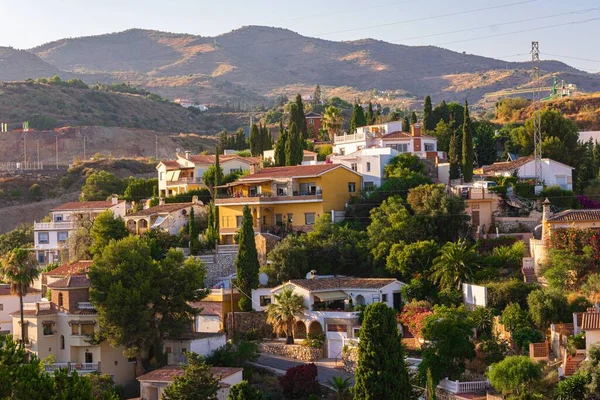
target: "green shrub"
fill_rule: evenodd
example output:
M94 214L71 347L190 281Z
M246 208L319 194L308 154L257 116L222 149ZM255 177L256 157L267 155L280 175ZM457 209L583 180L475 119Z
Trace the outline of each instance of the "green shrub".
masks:
M563 209L572 209L576 207L578 203L577 198L571 190L563 190L556 185L546 187L546 188L540 192L540 197L544 199L548 198L551 202L553 206Z
M40 200L42 196L42 192L41 188L39 184L33 184L29 189L29 196L31 199Z
M517 196L529 199L533 199L535 196L535 187L534 185L524 184L518 184L514 186L514 190Z
M309 333L305 339L304 338L303 345L305 346L313 348L320 349L322 348L325 341L325 335L322 333Z
M527 300L528 295L539 286L538 285L525 283L520 280L515 279L510 281L498 282L494 282L486 284L488 295L487 306L497 309L499 311L504 310L509 303L519 303L522 309L526 309L528 307Z

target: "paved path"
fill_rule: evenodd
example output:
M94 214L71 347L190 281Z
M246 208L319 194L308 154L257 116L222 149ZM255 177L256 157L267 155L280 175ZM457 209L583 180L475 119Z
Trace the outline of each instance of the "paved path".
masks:
M306 364L304 362L289 358L272 354L262 353L256 363L256 364L269 367L283 374L288 369L300 365ZM315 363L318 369L318 376L317 378L320 383L327 385L327 381L338 376L349 377L353 381L355 377L351 374L347 373L341 369L341 362L338 362L338 368L335 367L335 360L323 359Z

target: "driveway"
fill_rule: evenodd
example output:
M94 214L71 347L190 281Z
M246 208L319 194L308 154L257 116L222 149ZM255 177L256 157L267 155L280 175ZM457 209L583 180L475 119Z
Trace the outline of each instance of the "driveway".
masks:
M276 373L284 374L287 369L300 365L307 364L307 363L297 360L272 354L265 353L261 353L259 358L255 364L271 368ZM335 364L335 360L329 359L323 359L316 362L318 373L317 380L328 387L328 380L330 380L334 377L341 376L345 378L351 378L352 382L354 382L354 375L346 372L341 369L341 362L338 361L337 368Z

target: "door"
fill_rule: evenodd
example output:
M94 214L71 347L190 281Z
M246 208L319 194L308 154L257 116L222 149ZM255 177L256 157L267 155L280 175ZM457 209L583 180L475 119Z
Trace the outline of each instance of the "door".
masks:
M397 292L393 293L393 306L395 310L401 311L402 307L402 304L401 293L395 293Z
M88 352L86 352L85 355L85 363L93 363L93 354Z
M472 211L472 226L474 226L475 227L480 225L480 216L479 211Z
M342 355L343 341L338 339L328 339L328 358L335 358L340 359Z

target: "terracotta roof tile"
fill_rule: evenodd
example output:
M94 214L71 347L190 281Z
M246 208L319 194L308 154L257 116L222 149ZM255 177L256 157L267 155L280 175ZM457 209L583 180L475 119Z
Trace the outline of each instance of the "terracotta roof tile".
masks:
M584 331L593 330L600 330L600 313L598 312L588 312L583 314L582 321L581 329Z
M168 383L173 381L176 377L184 375L184 367L177 365L168 365L149 372L137 378L139 381L160 382L164 382ZM228 377L243 370L242 368L212 367L211 371L213 375L220 380Z
M320 164L318 165L309 165L289 166L265 168L253 174L246 175L239 178L238 181L245 182L243 181L271 178L280 178L303 177L310 177L317 176L341 166L341 164Z
M165 165L167 170L175 170L180 168L180 164L176 161L170 160L165 160L160 162L164 165Z
M216 316L223 317L223 307L222 302L202 301L190 303L191 306L197 309L201 309L199 315L212 315Z
M548 221L557 222L565 222L588 221L600 221L600 209L590 209L586 210L566 210L558 213L548 218Z
M104 210L114 206L111 199L106 201L98 201L76 202L71 202L65 203L51 210L52 211L91 210ZM117 202L120 203L124 203L124 199Z
M312 291L327 290L364 289L378 289L396 281L396 279L390 278L364 278L342 277L334 277L330 278L302 279L290 280L289 282L308 290Z
M510 172L514 171L518 169L524 165L534 160L534 156L528 156L526 157L521 157L514 161L506 162L498 162L488 166L484 166L482 169L484 174L494 173L499 172Z
M86 274L94 261L88 260L81 260L75 262L63 264L56 268L43 274L49 276L65 276L69 274Z
M5 296L12 295L10 291L10 284L0 284L0 296ZM40 290L33 288L29 288L27 294L34 294L41 293L41 290Z
M135 213L127 215L126 217L148 216L152 215L161 214L167 214L181 210L190 207L195 203L172 203L168 204L160 205L146 209L141 210ZM200 205L199 203L195 205Z
M310 113L305 114L305 118L322 118L322 115L311 111L312 112L308 112Z
M52 289L73 288L89 288L90 285L87 276L83 275L71 275L47 285L47 287Z

